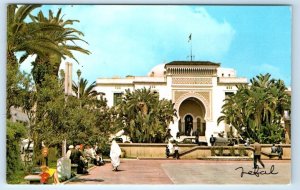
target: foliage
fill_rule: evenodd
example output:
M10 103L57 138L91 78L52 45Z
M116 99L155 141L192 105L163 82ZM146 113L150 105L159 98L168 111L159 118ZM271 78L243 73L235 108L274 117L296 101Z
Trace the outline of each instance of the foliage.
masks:
M18 64L14 53L19 52L25 52L25 55L36 53L43 54L51 52L54 53L61 54L57 45L53 41L50 36L45 35L41 35L41 32L45 31L54 30L60 30L61 28L56 25L50 24L47 25L38 23L26 23L25 20L33 10L41 6L37 4L29 5L25 5L19 6L12 4L7 6L7 58L8 64ZM21 63L23 59L24 61L24 56L21 60Z
M216 148L212 146L210 149L211 151L211 156L216 156Z
M244 139L248 138L252 141L258 141L262 143L278 143L283 140L282 135L285 129L281 126L284 110L290 110L291 102L291 96L286 92L286 88L283 81L281 80L270 79L271 75L269 74L263 75L261 74L250 80L251 84L249 85L238 85L238 90L236 94L232 95L225 99L225 103L222 108L222 116L218 118L218 124L222 121L234 127L241 134Z
M235 156L235 147L231 147L229 148L230 154L231 156Z
M126 90L126 92L123 97L122 102L115 108L120 112L117 114L118 124L122 126L126 134L128 134L133 142L163 142L166 134L168 125L173 121L173 117L176 116L176 111L171 101L165 99L159 100L159 94L154 92L149 89L144 88L142 89L138 89L132 92L130 90Z
M22 163L20 155L20 148L21 138L25 136L26 132L25 128L26 127L21 124L16 122L14 123L9 120L6 120L7 124L6 143L6 159L7 167L6 176L8 181L12 180L14 178L14 174L22 169Z
M10 108L13 107L23 107L25 103L26 102L23 102L28 100L20 98L26 96L27 92L33 89L29 89L33 87L32 86L30 75L24 72L20 72L19 67L18 65L9 64L8 66L7 64L7 84L6 82L7 88L7 97L6 101L7 105L6 108L7 118L10 118Z
M239 156L242 156L240 157L245 156L246 156L247 153L245 147L239 147L238 151L239 149Z
M102 98L104 97L102 95L95 90L96 84L95 80L92 84L88 85L88 83L87 79L85 79L81 78L78 85L77 83L73 81L72 87L73 93L74 91L75 96L80 98L81 102L81 106L89 105L92 104L97 107L100 108L98 107L106 106L106 100ZM78 95L78 89L79 91L79 97ZM100 99L98 99L98 96L100 96Z
M58 75L59 68L61 63L61 60L66 58L66 56L78 62L71 51L77 51L86 54L90 54L89 51L82 48L75 43L80 42L88 43L78 36L83 36L83 33L69 26L76 22L80 22L77 20L63 20L63 17L61 13L62 9L59 9L56 15L50 10L47 18L41 10L36 16L30 15L33 23L43 25L54 25L59 29L53 30L39 31L39 35L43 36L47 36L52 39L53 43L58 47L60 54L49 52L45 54L37 53L37 59L32 63L33 67L32 72L36 84L41 84L46 74L50 74L56 76ZM28 52L24 57L28 56L29 54Z

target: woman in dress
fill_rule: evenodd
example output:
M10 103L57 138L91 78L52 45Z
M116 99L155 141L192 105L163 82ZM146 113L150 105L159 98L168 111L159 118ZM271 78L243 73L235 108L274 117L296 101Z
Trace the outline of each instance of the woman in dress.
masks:
M115 140L113 140L111 145L110 154L111 162L113 167L113 171L117 171L118 169L119 164L120 166L120 160L121 150L119 146Z

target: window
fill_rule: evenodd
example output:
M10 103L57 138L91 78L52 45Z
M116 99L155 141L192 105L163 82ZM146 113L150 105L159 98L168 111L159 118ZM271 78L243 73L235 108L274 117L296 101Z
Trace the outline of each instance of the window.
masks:
M122 99L122 97L123 93L114 93L114 105L117 105L121 103Z
M225 98L227 98L235 93L231 92L225 92Z

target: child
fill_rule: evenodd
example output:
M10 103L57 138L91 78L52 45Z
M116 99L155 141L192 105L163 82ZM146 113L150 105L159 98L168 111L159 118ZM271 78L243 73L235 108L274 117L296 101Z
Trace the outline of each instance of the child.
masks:
M46 165L42 165L44 166L41 166L41 171L43 172L39 175L41 176L40 183L42 184L46 184L48 183L48 179L51 177L53 177L53 180L54 184L58 184L60 183L58 177L57 170L52 168L48 168Z

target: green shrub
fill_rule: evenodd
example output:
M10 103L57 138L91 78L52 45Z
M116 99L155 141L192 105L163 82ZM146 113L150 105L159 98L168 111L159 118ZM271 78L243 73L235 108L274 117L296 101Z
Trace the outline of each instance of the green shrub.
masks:
M105 143L101 144L99 148L100 148L100 152L101 152L103 156L108 156L109 158L110 150L110 144L103 144Z
M6 143L6 156L7 160L6 161L7 167L6 174L7 182L10 183L15 177L17 172L18 173L22 168L22 164L20 152L20 148L21 138L25 136L26 133L25 126L20 123L14 122L9 121L11 120L6 120L7 124Z
M235 148L234 147L230 147L229 150L230 150L230 154L231 156L235 156Z
M216 155L215 150L214 146L213 148L212 146L210 150L211 150L211 156L215 156Z
M239 155L241 156L245 156L246 152L244 147L240 147L239 150Z
M218 155L221 156L223 156L224 148L222 147L217 148L220 149L218 151Z

